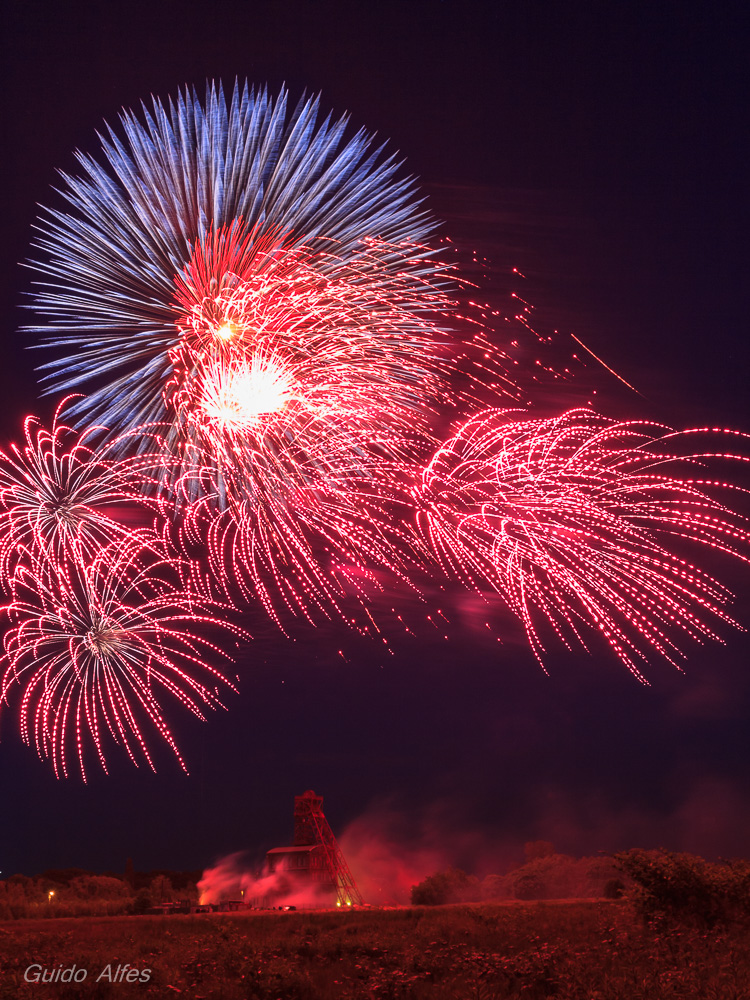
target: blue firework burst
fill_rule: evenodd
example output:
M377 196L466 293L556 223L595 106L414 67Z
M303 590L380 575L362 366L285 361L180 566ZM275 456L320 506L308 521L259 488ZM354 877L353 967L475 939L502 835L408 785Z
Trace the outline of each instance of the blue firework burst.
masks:
M168 419L162 394L172 369L169 353L180 340L174 286L203 242L231 226L263 245L276 233L288 248L304 247L317 255L324 273L341 260L371 259L370 239L391 249L379 256L378 289L399 277L399 293L416 312L425 311L423 280L436 272L423 241L434 225L416 192L413 178L399 176L399 163L362 130L347 138L348 117L319 119L319 99L305 97L291 110L285 89L278 96L236 84L229 99L220 85L209 84L204 101L188 88L174 100L143 105L139 113L122 112L120 132L108 127L100 137L102 160L77 152L81 175L62 174L65 209L47 209L38 224L37 248L44 254L31 265L43 275L33 301L40 322L26 329L43 335L42 344L55 349L57 356L42 367L46 392L82 391L87 394L68 409L67 415L77 421L103 421L114 432Z

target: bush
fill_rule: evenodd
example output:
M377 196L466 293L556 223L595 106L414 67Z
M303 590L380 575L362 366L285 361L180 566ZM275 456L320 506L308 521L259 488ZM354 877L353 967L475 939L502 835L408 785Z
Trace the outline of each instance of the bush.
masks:
M411 901L413 905L440 905L449 903L476 902L482 898L482 890L478 879L459 869L450 869L444 872L439 872L427 877L420 883L411 888Z
M514 895L516 899L526 901L543 899L548 897L549 893L544 882L537 872L523 872L514 879Z
M660 916L710 926L750 914L750 861L711 863L700 857L661 850L644 850L636 849L614 855L619 869L635 882L635 887L629 894L639 913L646 918Z
M145 889L140 889L133 900L132 910L134 914L144 914L152 907L152 900L149 891Z

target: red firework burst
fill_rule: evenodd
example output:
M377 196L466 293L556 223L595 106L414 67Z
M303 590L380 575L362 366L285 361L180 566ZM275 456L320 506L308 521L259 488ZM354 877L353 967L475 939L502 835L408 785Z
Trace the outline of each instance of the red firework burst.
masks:
M197 245L192 261L177 280L180 342L170 355L174 371L164 395L175 420L165 439L166 462L177 468L168 500L182 501L188 532L208 538L216 577L226 574L256 594L275 617L274 597L295 610L335 605L336 583L330 579L330 548L363 565L373 560L394 570L401 560L384 510L388 499L403 492L401 468L415 453L426 452L432 404L444 393L443 376L448 370L446 341L437 319L449 306L438 269L422 248L367 240L345 260L337 259L331 241L314 252L289 246L276 234L244 234L238 223Z
M1 698L4 702L15 687L21 688L21 733L25 742L34 744L41 759L50 759L58 776L67 776L69 751L72 743L85 781L84 751L89 739L105 772L105 738L122 745L135 764L139 753L155 770L142 728L149 721L186 768L161 709L161 697L166 694L203 719L202 707L219 707L218 685L231 684L206 658L227 657L217 646L195 632L213 629L240 634L240 630L216 621L215 612L226 610L197 596L187 586L185 566L165 555L155 560L159 544L155 538L136 531L102 548L86 565L77 560L53 561L24 551L12 581L12 601L5 609L11 624L4 638L6 667L2 681Z
M624 664L643 681L636 662L654 649L673 663L680 655L676 635L717 638L711 619L736 624L724 608L731 595L723 585L667 547L670 539L698 543L748 561L750 538L747 522L714 497L714 492L733 488L718 481L677 475L710 459L743 457L705 453L681 456L678 448L696 432L669 433L667 428L644 422L617 423L585 410L573 410L553 419L521 419L513 412L490 410L471 418L438 451L424 471L418 495L420 529L444 569L478 591L490 588L499 594L523 623L534 652L541 661L545 649L536 624L540 615L568 646L572 637L585 645L581 628L590 627L601 633Z
M220 477L230 482L236 466L243 488L249 481L255 488L268 476L267 490L331 476L336 481L351 474L344 457L359 471L362 465L361 453L403 454L404 439L429 429L430 405L444 392L443 376L447 369L447 342L436 319L450 307L435 262L425 263L425 249L364 240L357 254L340 261L334 252L291 247L273 235L257 239L236 224L199 244L186 270L176 279L180 342L170 355L174 373L164 393L179 435L216 466ZM253 473L257 453L269 454L268 469Z
M5 579L12 573L23 549L54 560L63 558L75 547L80 549L80 557L87 561L105 544L126 537L132 530L117 515L124 519L137 505L142 509L136 518L144 521L143 496L139 492L138 461L113 461L108 448L98 448L94 442L101 429L96 427L80 433L59 422L59 410L67 401L58 410L49 431L34 416L27 417L24 425L25 446L12 445L7 452L0 452L0 571Z

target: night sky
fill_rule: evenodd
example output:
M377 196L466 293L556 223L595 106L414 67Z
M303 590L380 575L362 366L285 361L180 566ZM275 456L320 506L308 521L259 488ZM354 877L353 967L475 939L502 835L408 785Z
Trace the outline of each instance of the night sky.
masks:
M5 23L3 157L1 430L5 441L18 436L26 413L50 413L51 400L39 400L21 305L34 277L18 263L27 258L38 203L54 203L55 170L74 170L73 149L96 150L96 129L142 99L215 78L288 86L292 95L322 91L322 104L389 139L425 187L443 234L489 260L487 279L500 299L515 288L534 304L542 327L575 333L643 394L628 391L592 361L574 387L542 386L534 404L548 411L579 404L594 386L598 408L613 416L653 418L675 426L729 426L750 431L748 405L750 288L746 4L568 4L458 0L379 0L375 2L175 2L70 4L11 1ZM512 621L496 620L496 638L475 629L458 601L448 610L448 639L425 628L416 640L393 630L389 650L336 627L298 630L287 640L259 617L246 622L256 638L240 657L241 693L204 724L176 710L169 715L191 775L153 741L159 773L132 766L112 748L109 777L91 767L88 786L75 776L61 783L20 739L15 703L0 712L1 873L68 867L122 871L129 856L137 868L197 869L239 849L256 855L291 838L293 796L311 787L325 797L326 816L339 834L358 819L406 850L427 848L482 875L515 857L524 841L542 838L571 853L655 845L725 856L749 855L750 639L726 628L726 645L690 646L684 675L655 659L646 670L652 687L640 686L607 650L594 644L592 655L552 650L544 675ZM737 592L736 616L750 627L750 573L722 562L713 566ZM523 288L509 280L513 266L527 275Z

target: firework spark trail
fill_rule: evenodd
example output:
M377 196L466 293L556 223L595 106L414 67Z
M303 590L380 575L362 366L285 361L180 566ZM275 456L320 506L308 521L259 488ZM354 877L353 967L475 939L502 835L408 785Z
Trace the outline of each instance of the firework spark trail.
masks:
M399 498L390 493L384 497L368 486L355 492L350 485L345 494L317 489L314 496L289 498L282 496L271 498L260 510L257 501L235 504L218 512L210 494L186 507L171 536L176 547L190 552L200 549L207 551L210 576L199 585L215 589L229 600L259 601L266 612L284 631L287 613L307 619L310 623L335 617L359 628L352 601L366 610L370 588L382 589L381 570L391 582L413 591L419 590L415 581L422 576L423 561L413 536L393 512Z
M6 452L0 452L0 572L6 581L13 572L22 552L34 552L37 559L63 560L75 549L82 560L90 559L104 544L126 537L133 530L122 520L136 507L141 510L137 516L143 524L146 514L140 484L146 471L139 462L114 460L106 449L96 443L102 429L94 428L78 433L59 421L59 408L48 431L36 417L27 417L24 424L25 445L12 444Z
M511 411L489 410L470 419L438 450L424 471L417 495L419 528L445 572L478 591L495 590L521 620L537 658L542 661L545 647L536 621L546 621L569 648L573 640L585 645L585 630L600 631L619 658L640 680L645 680L637 664L653 649L675 664L681 656L678 636L718 638L711 621L736 624L724 608L731 595L719 582L666 547L670 537L698 543L748 561L750 534L747 522L713 497L712 491L732 489L728 484L700 478L680 478L675 474L711 459L747 457L706 453L683 455L676 446L693 432L670 434L664 427L644 422L617 423L585 410L574 410L553 419L527 419Z
M75 560L55 562L26 553L12 580L12 601L4 610L11 623L4 637L6 667L0 688L0 700L6 702L14 687L21 687L21 733L25 742L34 744L41 759L51 759L57 777L68 775L69 744L73 743L82 775L86 781L85 748L89 739L105 772L105 742L109 738L123 747L136 766L140 755L155 770L142 727L148 720L187 770L162 711L161 698L165 694L203 719L203 707L219 708L219 685L233 686L207 659L230 658L212 642L196 633L207 628L244 636L239 629L215 617L225 609L192 593L186 584L185 567L165 554L159 562L153 558L159 541L134 533L105 547L86 566Z

